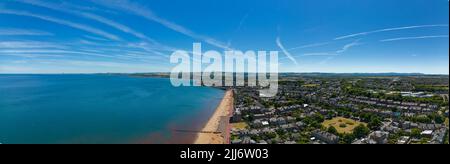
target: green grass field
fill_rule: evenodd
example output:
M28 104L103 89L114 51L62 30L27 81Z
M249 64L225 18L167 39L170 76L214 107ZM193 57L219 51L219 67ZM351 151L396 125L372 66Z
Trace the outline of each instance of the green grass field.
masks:
M243 122L239 123L235 123L231 124L233 128L240 130L243 130L248 128L248 127L247 123Z
M342 134L347 133L347 134L352 133L354 128L361 124L367 126L366 123L359 122L354 120L341 117L337 117L330 120L327 120L322 123L323 126L327 128L331 126L333 126L338 132Z

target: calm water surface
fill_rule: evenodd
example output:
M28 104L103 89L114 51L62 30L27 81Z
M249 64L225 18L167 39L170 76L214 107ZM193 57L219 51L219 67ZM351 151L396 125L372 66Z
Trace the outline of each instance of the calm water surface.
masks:
M169 79L153 78L142 78L113 75L0 75L0 142L5 144L12 143L188 143L192 141L196 134L179 133L173 130L179 129L184 130L199 130L214 111L225 93L221 90L202 87L184 87L176 88L171 86Z

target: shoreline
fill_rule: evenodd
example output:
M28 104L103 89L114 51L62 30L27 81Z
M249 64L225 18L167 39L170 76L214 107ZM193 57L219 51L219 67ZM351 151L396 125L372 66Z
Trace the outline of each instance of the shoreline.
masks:
M232 90L227 90L222 100L218 106L215 111L206 124L197 135L196 139L194 140L194 144L227 144L229 139L229 120L231 115L233 111L234 98Z

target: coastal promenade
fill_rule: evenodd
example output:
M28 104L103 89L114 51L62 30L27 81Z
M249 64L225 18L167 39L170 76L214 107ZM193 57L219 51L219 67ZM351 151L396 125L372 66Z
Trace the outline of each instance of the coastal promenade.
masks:
M228 90L225 94L224 97L214 113L209 120L203 129L198 134L194 144L227 144L229 141L229 119L233 111L234 98L232 90ZM207 131L208 133L203 133ZM209 132L214 132L210 134Z

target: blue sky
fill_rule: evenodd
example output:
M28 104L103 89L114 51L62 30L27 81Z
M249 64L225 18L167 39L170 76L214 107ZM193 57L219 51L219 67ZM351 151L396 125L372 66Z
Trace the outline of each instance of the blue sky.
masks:
M449 74L449 26L449 0L245 0L189 0L82 0L78 1L60 0L1 0L0 5L0 73L86 73L109 72L147 72L170 71L174 65L169 63L169 55L175 50L192 50L192 42L202 42L204 50L214 50L223 51L227 49L280 51L280 72L375 72L391 72L445 74Z

